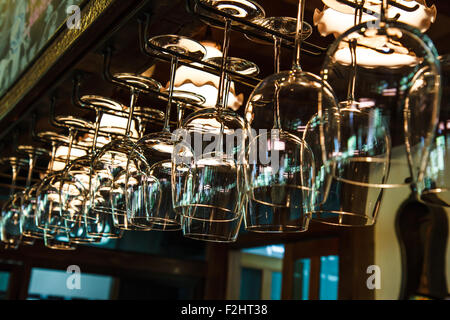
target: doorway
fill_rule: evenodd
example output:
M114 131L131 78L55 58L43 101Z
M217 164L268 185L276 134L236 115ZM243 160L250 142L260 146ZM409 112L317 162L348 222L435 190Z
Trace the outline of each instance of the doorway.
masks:
M339 270L338 238L302 241L284 244L274 244L261 247L255 247L229 251L228 264L227 299L258 300L278 300L282 299L303 300L338 300Z

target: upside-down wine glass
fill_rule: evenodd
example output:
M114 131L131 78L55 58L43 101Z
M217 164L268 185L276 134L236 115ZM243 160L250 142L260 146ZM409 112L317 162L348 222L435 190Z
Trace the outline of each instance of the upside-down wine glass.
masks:
M417 192L420 199L425 203L447 207L450 207L450 55L445 55L440 57L442 76L442 95L439 116L439 120L432 143L429 155L428 163L421 178L418 182L418 188ZM424 77L427 76L425 72ZM418 95L416 98L420 98Z
M148 89L157 92L161 90L161 84L157 81L151 78L125 73L113 75L130 89L131 100L128 110L128 117L125 131L123 135L101 148L92 160L94 177L91 191L91 195L93 203L92 212L100 215L108 214L112 215L114 225L121 230L129 230L146 231L150 230L149 226L145 227L133 224L127 214L126 188L125 184L127 172L127 166L128 158L136 143L129 136L133 119L137 119L138 125L142 131L141 124L146 123L145 119L152 115L153 120L159 120L162 114L160 111L147 108L139 108L135 105L142 88ZM140 138L141 132L139 132L136 138Z
M295 37L296 32L297 28L297 19L290 17L278 17L268 17L256 20L254 23L260 25L260 26L287 36ZM259 30L256 32L267 36L272 37L273 41L274 61L274 72L275 74L280 72L280 61L281 47L282 39L279 37ZM307 39L312 33L312 27L307 22L303 21L303 24L300 36L303 40ZM263 44L271 44L268 42L260 39L246 34L245 37L252 41L256 43Z
M11 249L17 249L21 243L22 237L22 231L20 217L20 210L18 193L15 193L17 177L21 167L28 165L27 160L12 157L1 158L1 162L7 163L11 166L12 176L9 198L2 208L2 212L0 222L0 240L4 243L6 248Z
M61 116L60 121L66 123L69 129L69 136L67 137L47 132L40 135L45 139L51 140L53 143L52 157L49 164L49 173L42 181L36 191L37 206L36 221L36 226L44 231L44 243L46 247L56 250L75 250L76 248L69 238L68 231L71 229L64 219L64 214L60 199L60 193L63 169L67 166L70 160L85 154L85 150L74 147L74 141L78 130L73 129L70 125L73 119L70 117L64 120Z
M310 214L313 221L340 226L369 226L375 223L380 207L383 194L383 189L377 186L346 182L336 178L334 173L339 172L340 168L326 159L341 156L333 148L333 140L329 138L337 136L340 141L348 141L354 144L354 148L360 150L360 158L372 157L371 166L378 174L372 176L372 182L380 185L385 183L389 170L391 141L387 125L375 109L367 108L365 103L355 101L355 85L358 80L357 73L357 39L352 39L347 43L351 54L351 69L348 75L346 100L339 102L339 110L317 114L310 120L304 133L304 139L313 149L317 171L314 182L314 190L311 202ZM358 176L363 176L367 174L366 168L359 166L355 157L355 164L352 168L353 172L353 177L356 181ZM358 25L361 21L363 0L360 0L355 11L354 24Z
M298 6L294 56L292 69L274 74L262 80L250 95L245 111L247 126L248 145L246 149L246 189L248 200L248 209L245 218L246 230L258 232L301 232L307 230L309 223L307 212L312 192L312 185L315 174L314 161L314 156L311 149L303 139L303 133L310 118L321 108L333 108L336 104L334 94L330 87L323 83L322 79L316 75L302 70L300 64L300 60L304 6L305 1L299 1Z
M242 154L245 124L243 118L233 111L226 108L227 95L228 61L232 65L233 59L228 60L228 53L232 20L227 18L223 19L221 15L211 15L217 20L224 20L224 40L222 48L223 53L220 65L220 74L216 107L199 111L192 114L184 121L182 130L175 145L172 163L172 176L184 170L184 176L175 183L172 183L172 194L176 197L183 217L183 235L193 239L216 242L232 242L236 241L245 208L244 179L242 172ZM203 1L204 3L228 14L242 18L249 21L264 17L264 10L257 4L252 1L243 0L239 1ZM214 142L210 143L213 137Z
M170 129L170 118L174 95L187 102L191 101L204 102L204 98L193 93L174 90L176 71L180 53L187 58L202 59L206 54L206 49L197 41L178 35L162 35L150 38L148 42L152 55L170 57L170 72L168 96L163 129L159 132L147 134L138 141L133 151L128 158L126 185L128 204L128 213L133 224L145 227L151 226L152 230L169 231L176 231L181 229L181 216L176 212L172 203L171 182L171 160L174 143ZM184 109L183 105L177 105L177 124L180 123ZM164 51L157 50L164 49Z
M124 230L137 230L144 231L149 229L133 225L127 217L125 192L122 181L125 175L128 157L134 146L135 142L132 140L139 138L139 134L132 126L133 124L142 129L140 126L141 121L135 118L136 102L141 91L138 87L143 87L155 91L159 91L161 87L160 83L153 79L137 75L127 74L115 74L130 90L130 104L126 113L126 121L125 128L120 126L112 131L117 137L96 151L91 160L91 169L89 187L89 199L87 202L86 219L86 223L90 225L88 220L97 220L99 228L107 223L110 228L104 227L96 230L92 230L88 233L94 237L102 236L108 238L117 238L122 236ZM115 110L117 103L109 99L103 99L109 109ZM96 124L96 135L100 126L100 119ZM89 101L89 97L82 97L81 100ZM91 100L90 103L95 105L97 99ZM119 109L122 110L126 108L119 104ZM157 116L157 113L152 113L152 116ZM139 124L136 124L134 119L138 120ZM95 147L95 142L94 140L93 150ZM124 118L124 115L117 115Z
M24 192L21 199L21 215L22 233L24 237L39 239L44 239L44 232L37 227L35 215L36 211L36 194L38 183L33 185L32 184L33 171L39 157L44 156L50 156L51 153L46 149L28 145L22 145L18 147L18 151L27 154L29 158L29 165L25 191Z
M236 240L246 208L246 201L244 198L242 208L242 212L239 219L225 220L211 220L199 219L183 216L183 232L185 236L194 239L218 242L232 242ZM254 77L258 75L260 71L258 66L252 62L241 58L233 57L227 59L226 69L242 75L250 76ZM174 199L174 206L178 209L183 208L186 202L182 197L186 195L185 190L186 175L181 173L175 176L179 180L175 182L176 188L176 195L177 199ZM223 86L224 94L223 106L228 106L228 99L230 90L230 86L232 82L227 72L224 77L225 85ZM214 65L220 66L222 62L222 57L215 57L205 60ZM182 164L178 169L187 170ZM215 129L213 125L211 129Z
M335 186L342 185L347 193L356 188L360 189L359 195L345 201L360 202L362 198L366 199L360 209L366 210L365 215L355 216L365 225L375 224L376 218L372 213L380 203L377 199L381 189L416 189L428 158L429 148L438 119L440 94L440 65L437 52L431 40L418 29L386 18L387 0L381 0L380 19L359 24L338 37L328 49L322 69L322 76L333 88L340 101L348 101L348 80L356 73L356 79L352 86L353 104L341 103L342 112L329 113L330 119L319 122L329 121L329 127L336 128L329 132L325 146L332 149L325 152L324 163L333 168L332 173ZM367 115L356 119L356 110L361 115ZM337 212L336 218L344 217Z

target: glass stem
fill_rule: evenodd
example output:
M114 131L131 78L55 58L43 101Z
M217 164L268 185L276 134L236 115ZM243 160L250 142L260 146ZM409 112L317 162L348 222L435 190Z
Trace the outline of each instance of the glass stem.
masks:
M139 117L136 117L136 119L138 122L138 137L139 139L143 137L145 129L143 118Z
M9 196L12 197L14 193L16 185L19 168L18 164L14 163L11 163L12 175L12 179L11 183Z
M279 73L280 69L280 62L281 44L281 39L275 36L273 36L274 44L274 73Z
M172 56L171 63L170 77L169 88L169 94L168 101L166 109L164 125L163 131L168 132L170 132L170 118L172 103L173 94L175 79L177 66L178 64L178 59L176 56Z
M231 84L230 76L227 74L225 74L225 81L223 97L223 106L225 109L228 105L229 94L230 90Z
M223 47L222 51L223 51L221 66L220 71L220 76L218 89L217 108L221 109L222 108L226 107L224 103L224 96L226 85L225 80L226 82L226 72L228 59L228 55L230 39L231 21L230 19L226 19L225 22L224 32Z
M357 0L356 3L357 7L355 9L354 24L355 26L361 23L362 20L363 10L365 3L366 0Z
M52 142L52 148L51 159L50 159L48 175L49 175L53 172L53 168L55 160L56 154L57 144L56 142Z
M351 56L351 62L352 66L350 72L350 77L348 86L347 101L349 101L353 103L355 98L354 97L355 88L356 80L356 66L357 68L356 59L356 52L357 40L352 38L349 42L349 48Z
M348 84L347 101L351 103L352 105L355 100L355 96L356 76L356 72L357 64L356 57L357 39L351 39L349 42L349 49L351 57L351 66L349 82ZM362 9L366 0L357 0L357 8L355 9L354 24L356 25L361 23L362 15Z
M305 0L299 0L297 16L297 23L295 39L295 52L293 64L292 69L296 71L302 71L300 64L301 49L302 39L302 31L304 14Z
M35 157L35 155L32 151L29 155L29 167L26 184L26 188L28 189L31 185L32 174L34 169Z
M93 155L96 149L97 142L99 130L101 118L102 118L102 113L97 107L96 110L96 119L94 135L93 140L93 144L91 150L92 155Z
M69 144L67 157L65 161L66 168L70 161L72 148L74 139L76 134L76 130L73 130L71 127L69 130Z
M274 84L275 85L274 102L274 114L273 112L274 120L273 119L274 123L273 129L276 130L281 130L281 124L279 110L279 94L281 87L277 80Z
M380 21L382 22L386 21L386 17L388 6L388 0L383 0L381 1L380 16Z
M228 101L229 81L227 73L226 73L228 61L228 54L230 43L231 19L225 19L224 34L222 53L222 58L220 70L220 74L218 90L218 96L216 106L216 108L220 111L227 107ZM222 154L223 144L224 139L223 135L224 131L224 126L223 121L220 121L220 128L218 137L217 141L217 145L219 149L219 154Z
M184 103L178 102L177 103L177 129L181 128L182 124L182 122L184 115L185 108Z
M136 102L138 98L139 93L136 89L132 88L131 91L131 96L129 108L129 112L126 129L125 134L125 136L128 136L130 134L131 126L132 121L135 107Z

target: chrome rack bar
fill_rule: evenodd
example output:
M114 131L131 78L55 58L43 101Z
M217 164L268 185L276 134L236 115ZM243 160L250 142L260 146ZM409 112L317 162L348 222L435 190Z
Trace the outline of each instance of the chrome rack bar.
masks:
M231 28L241 33L253 36L271 43L273 42L273 36L283 40L282 45L293 50L295 39L280 33L261 26L246 20L226 13L211 7L204 3L198 0L188 0L188 11L204 19L219 25L224 25L224 20L222 21L213 18L199 12L197 8L199 8L239 23L239 24L247 27L248 28L243 28L238 25L232 24ZM326 52L327 48L321 47L307 41L303 41L302 50L305 54L313 56L321 56ZM272 35L270 36L265 36L264 33ZM259 33L252 30L259 30ZM290 43L286 45L284 42Z
M362 6L360 4L347 0L337 0L337 2L350 7L354 9L358 9ZM378 13L377 13L364 7L363 6L360 10L364 13L372 16L379 20L380 16Z
M138 85L134 85L126 82L113 76L110 71L111 65L111 60L113 49L111 46L107 46L104 50L103 54L104 54L103 76L105 80L121 87L129 90L131 87L140 92L146 94L148 94L165 102L168 100L168 94L158 91L146 88ZM144 119L148 122L157 123L163 125L163 120L156 120L151 117L147 117L145 114L138 117ZM178 100L183 101L180 99L173 98L173 100ZM196 104L192 104L198 107L201 107Z
M52 95L50 106L50 114L49 121L51 125L58 128L71 129L87 133L91 133L92 131L88 128L83 127L74 125L69 125L64 123L60 123L56 118L55 113L56 97Z
M191 58L186 56L181 53L149 44L147 37L149 26L149 16L147 15L145 23L140 19L138 19L139 27L139 39L141 51L144 54L151 57L168 62L172 59L168 57L162 56L152 53L152 51L159 52L164 52L172 56L178 57L178 64L209 73L218 76L220 75L220 67L202 60ZM227 73L231 75L233 80L249 87L254 88L261 80L261 79L240 74L231 70L226 70ZM202 66L200 66L191 64L196 63Z
M56 98L53 95L52 100L50 107L50 115L49 119L51 125L55 127L67 129L71 129L75 130L79 132L89 133L90 134L95 135L95 130L91 128L87 128L73 124L68 124L59 122L56 118L55 113ZM98 129L98 136L101 136L109 138L112 137L125 137L125 135L123 134L106 132ZM76 143L77 148L85 149L90 151L90 147L84 146ZM131 137L130 137L131 140L137 140ZM63 145L66 143L62 143Z
M120 79L113 76L110 71L112 54L114 50L112 46L108 45L103 51L103 58L104 56L103 65L103 76L106 81L118 86L119 86L125 89L130 89L131 86L135 89L145 93L158 93L158 92L132 83L128 83Z
M128 112L120 110L112 110L106 107L101 106L92 104L92 103L82 101L79 95L79 89L81 85L81 79L82 78L77 75L74 79L73 83L72 96L72 104L77 107L84 110L88 109L96 112L96 114L99 112L118 116L126 118L128 117Z
M74 78L73 82L72 95L72 104L78 108L85 110L88 109L96 112L97 115L99 112L122 117L127 118L129 115L128 111L120 110L112 110L106 107L95 105L91 103L82 101L79 94L81 83L81 73L77 73ZM160 120L156 121L156 120L150 117L144 116L139 115L139 117L144 119L148 122L158 123L162 126L162 121ZM106 76L108 77L110 76L109 69L110 62L106 61L103 73L107 73ZM140 87L139 88L140 91L146 93L151 93L156 95L161 93L151 90L145 89L145 90ZM124 82L118 79L116 80L120 83L114 83L121 86L125 86ZM105 60L110 60L107 53L105 55ZM112 134L108 133L109 135L118 136L124 136L117 134ZM126 84L127 88L129 89L130 85ZM102 134L105 135L105 133Z
M129 89L131 85L121 80L114 77L110 72L112 52L114 50L109 46L107 46L104 51L104 63L103 76L107 81L128 89ZM168 102L168 94L164 92L157 91L139 86L133 87L143 93L148 94L154 97L163 101L164 102ZM149 122L160 122L162 125L163 121L156 121L152 118L147 117L143 116L139 116L147 120L152 120ZM183 100L176 97L172 97L172 100L179 102L183 102ZM190 103L193 107L201 108L202 106L195 103Z
M408 12L413 12L419 9L420 5L416 3L416 5L412 7L410 7L400 4L395 1L391 0L388 0L388 4L392 6L396 7L401 10Z
M88 109L92 110L96 112L100 111L103 113L105 113L113 115L119 115L125 117L127 117L128 113L124 111L119 110L115 110L113 111L108 108L92 104L88 102L83 102L80 97L79 93L81 84L82 75L79 71L74 77L73 81L72 94L72 104L76 107L84 110Z
M413 12L419 9L420 5L418 4L412 7L409 7L398 3L392 0L388 0L388 4L401 10L407 12ZM347 0L336 0L340 3L347 6L351 7L355 9L358 8L358 4L354 2ZM378 19L380 16L379 14L373 11L366 8L362 8L362 11L366 14L372 15L373 16ZM391 20L397 20L400 16L400 14L398 14Z

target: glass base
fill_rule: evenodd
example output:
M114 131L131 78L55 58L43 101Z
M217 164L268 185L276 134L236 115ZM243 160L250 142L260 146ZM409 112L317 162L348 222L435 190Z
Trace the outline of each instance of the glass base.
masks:
M250 21L261 19L265 17L265 13L264 10L257 2L249 0L199 0L204 4L209 6L217 10L238 18ZM222 15L209 11L202 9L202 14L210 17L216 20L222 21L225 19ZM217 23L212 22L208 20L200 18L203 22L211 26L219 28L223 28L223 26Z
M371 217L367 216L358 215L358 214L340 211L313 211L311 214L311 220L325 224L336 226L353 227L371 226L375 224L376 218Z
M211 242L224 243L231 243L236 241L238 236L242 220L242 216L241 216L233 220L227 221L208 221L187 217L183 217L182 228L183 236L191 239Z
M122 230L127 231L148 231L152 230L151 226L143 225L143 226L135 224L131 222L131 219L128 219L128 217L125 211L121 210L116 210L116 211L113 215L113 222L115 227Z
M68 251L75 250L76 248L76 246L75 246L70 243L60 241L52 239L47 239L45 242L45 246L53 250L61 250Z
M305 213L303 208L269 206L253 200L248 200L248 208L245 215L245 226L246 230L254 232L269 233L301 232L307 231L309 226L309 216Z
M308 230L309 222L304 222L303 225L299 226L289 225L254 225L248 226L247 225L246 230L251 232L268 233L289 233L304 232Z

